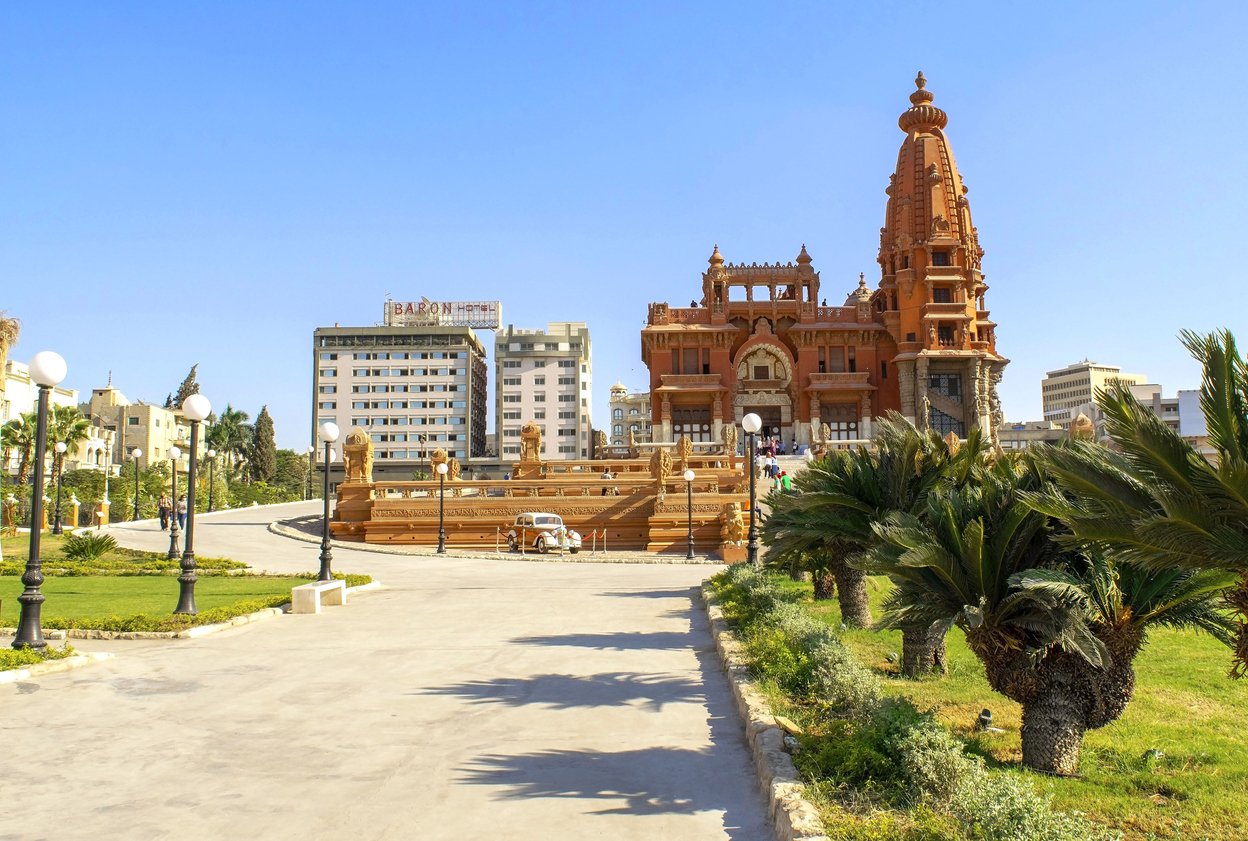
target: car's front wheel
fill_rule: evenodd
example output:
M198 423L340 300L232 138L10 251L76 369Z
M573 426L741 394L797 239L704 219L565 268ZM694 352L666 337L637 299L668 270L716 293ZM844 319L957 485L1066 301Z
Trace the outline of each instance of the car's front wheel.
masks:
M513 535L509 535L507 539L508 544L510 552L515 552L519 551L519 544L517 538Z
M540 536L535 542L534 547L537 552L544 554L548 552L548 546L546 540Z

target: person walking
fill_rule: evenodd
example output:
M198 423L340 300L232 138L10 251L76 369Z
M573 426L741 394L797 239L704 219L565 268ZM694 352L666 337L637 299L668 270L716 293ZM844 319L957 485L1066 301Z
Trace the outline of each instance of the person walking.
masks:
M792 491L792 480L786 471L782 471L780 475L780 483L782 492L788 493Z
M167 494L162 493L158 502L158 512L160 523L161 531L168 530L172 508L171 500Z
M176 513L179 529L184 530L187 516L187 508L186 495L184 494L178 498Z

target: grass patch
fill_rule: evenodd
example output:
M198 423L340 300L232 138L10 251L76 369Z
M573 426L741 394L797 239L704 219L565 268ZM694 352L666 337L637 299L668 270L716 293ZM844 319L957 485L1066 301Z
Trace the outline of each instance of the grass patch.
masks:
M955 628L947 638L949 676L911 681L899 679L897 665L886 662L890 652L901 653L901 632L849 629L840 636L862 663L884 678L883 694L909 698L919 709L932 711L975 752L1004 773L1024 777L1051 796L1055 808L1080 812L1136 841L1167 839L1230 841L1248 838L1248 754L1242 744L1248 729L1248 682L1234 682L1225 676L1231 659L1228 650L1208 636L1189 631L1154 630L1135 664L1137 683L1134 698L1118 722L1086 734L1079 778L1047 778L1021 769L1020 706L990 690L980 662L968 648L963 633ZM836 601L814 603L811 585L774 577L776 585L799 602L809 614L839 629L840 615ZM974 721L985 706L993 712L994 725L1006 731L999 734L975 734ZM872 606L875 613L891 583L881 577L869 580ZM1145 757L1153 748L1165 753L1159 760Z
M179 559L170 560L160 553L116 547L91 560L74 560L67 557L65 551L68 535L53 535L46 533L41 537L40 556L45 576L136 576L158 574L177 575L180 571ZM0 538L3 547L4 561L0 563L0 577L23 574L29 550L28 536ZM196 556L197 573L203 576L238 574L249 569L245 563L223 558Z
M21 668L49 661L64 659L78 653L72 647L54 648L49 646L41 650L29 649L0 649L0 672Z

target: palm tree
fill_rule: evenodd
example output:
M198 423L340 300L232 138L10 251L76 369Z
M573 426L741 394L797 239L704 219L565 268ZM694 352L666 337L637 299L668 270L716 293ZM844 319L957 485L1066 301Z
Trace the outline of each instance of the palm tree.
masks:
M15 318L8 317L6 311L0 309L0 403L2 405L6 379L4 375L9 351L15 345L20 334L20 321Z
M763 539L769 545L768 562L776 564L806 563L815 578L818 598L821 580L835 579L845 624L866 627L871 621L866 588L866 573L857 567L857 559L877 541L871 526L894 511L917 511L932 489L944 484L959 485L971 480L981 468L986 447L981 435L974 430L964 445L955 438L941 439L934 431L920 432L906 419L895 413L880 421L873 441L874 453L864 449L834 453L798 476L795 486L798 494L773 494L767 499L773 511L763 527ZM903 627L903 673L909 677L944 667L944 628L934 628L930 624Z
M53 477L60 475L63 466L65 454L55 452L55 444L63 442L66 446L66 453L74 452L79 445L90 439L92 426L90 420L83 416L76 406L52 406L48 426L48 446L53 455Z
M0 429L0 446L4 453L4 461L7 465L10 450L17 450L19 454L19 463L17 481L18 485L24 485L29 477L33 461L36 443L37 417L36 412L28 412L4 424Z
M228 404L218 417L211 419L206 435L206 440L209 446L217 450L227 462L229 469L233 472L246 460L251 444L251 426L247 423L249 416L246 412L234 409Z
M1046 453L1045 466L1066 493L1046 495L1035 504L1069 524L1074 540L1153 571L1224 570L1239 578L1225 593L1225 600L1238 617L1231 672L1236 679L1248 674L1248 365L1236 347L1234 337L1226 330L1205 335L1184 331L1182 341L1204 367L1200 399L1210 443L1217 452L1217 466L1211 464L1122 386L1098 394L1108 435L1120 453L1108 453L1088 444Z
M1060 523L1029 504L1029 494L1043 495L1051 483L1033 456L1001 456L979 480L947 493L928 494L924 516L897 512L875 527L880 540L867 556L868 570L890 574L898 584L887 600L882 624L892 627L958 625L984 668L991 688L1023 705L1022 748L1025 766L1061 776L1076 773L1084 732L1110 724L1122 714L1134 691L1133 659L1145 642L1148 629L1157 625L1204 630L1229 641L1230 623L1217 608L1218 594L1229 579L1222 573L1174 571L1152 576L1136 565L1096 553L1084 553L1059 539Z

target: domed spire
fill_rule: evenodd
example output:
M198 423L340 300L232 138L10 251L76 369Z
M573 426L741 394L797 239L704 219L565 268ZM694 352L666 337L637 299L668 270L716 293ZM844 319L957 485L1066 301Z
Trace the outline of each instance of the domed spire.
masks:
M713 267L722 267L724 264L724 259L718 249L718 245L714 244L713 252L708 261L709 264Z
M932 105L934 95L926 89L926 79L920 70L915 79L916 91L909 96L912 106L899 117L898 126L907 133L920 132L930 132L942 129L947 125L948 117L944 111Z
M813 261L806 249L805 243L803 243L799 254L796 259L797 264L809 264Z

